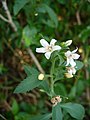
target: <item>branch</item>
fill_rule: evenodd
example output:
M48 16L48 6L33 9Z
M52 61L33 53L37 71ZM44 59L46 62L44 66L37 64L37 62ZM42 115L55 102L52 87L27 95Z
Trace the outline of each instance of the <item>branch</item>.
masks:
M2 0L2 4L7 16L8 20L9 23L15 32L17 32L17 28L13 21L10 13L7 5L6 0Z
M5 17L0 14L0 18L4 21L7 22L9 22Z
M37 59L30 48L27 48L27 50L29 54L32 58L38 69L41 73L44 73L44 71L39 63Z

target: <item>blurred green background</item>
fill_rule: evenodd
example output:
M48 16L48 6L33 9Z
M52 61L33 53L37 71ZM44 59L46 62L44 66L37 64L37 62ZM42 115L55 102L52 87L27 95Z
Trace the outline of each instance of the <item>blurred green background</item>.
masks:
M16 87L20 81L24 79L26 75L25 74L23 68L23 64L26 63L32 66L37 68L32 58L27 51L29 47L40 63L43 69L48 73L50 66L50 64L43 55L36 54L35 49L40 46L39 40L44 37L48 42L53 38L57 39L59 43L71 39L73 40L73 44L71 45L71 49L74 50L76 45L79 49L79 54L81 55L80 59L84 64L83 68L77 74L78 79L72 78L74 79L65 79L55 86L56 94L61 93L61 95L70 97L68 101L76 102L82 104L85 108L86 113L85 120L90 120L90 4L89 0L11 0L7 0L7 4L13 20L17 28L16 33L10 24L0 19L0 120L7 118L7 120L29 120L34 115L41 113L49 112L51 109L51 105L49 100L45 93L41 92L37 89L33 90L26 94L14 94L13 92ZM2 5L2 0L0 0L0 14L7 18L5 11ZM23 45L22 39L25 43Z

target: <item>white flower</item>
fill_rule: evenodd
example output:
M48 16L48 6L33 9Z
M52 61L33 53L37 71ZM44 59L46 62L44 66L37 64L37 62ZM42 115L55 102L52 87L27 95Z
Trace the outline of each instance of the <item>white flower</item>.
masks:
M69 40L65 42L65 46L70 46L72 44L72 40Z
M72 51L67 51L65 54L65 55L67 58L67 62L66 66L70 65L69 64L73 67L77 65L76 64L74 60L75 59L77 59L81 56L75 52L79 49L78 48L76 49L71 52Z
M50 45L45 39L41 39L40 42L43 47L39 48L36 48L36 52L41 53L45 53L45 56L48 60L50 57L52 52L57 51L55 50L60 50L62 48L58 45L56 45L54 44L58 41L54 39L51 40Z
M73 67L66 67L68 73L65 73L66 77L68 78L72 78L74 76L72 75L76 73L76 69Z
M66 67L66 68L68 72L68 73L73 74L77 73L76 72L76 69L73 67Z

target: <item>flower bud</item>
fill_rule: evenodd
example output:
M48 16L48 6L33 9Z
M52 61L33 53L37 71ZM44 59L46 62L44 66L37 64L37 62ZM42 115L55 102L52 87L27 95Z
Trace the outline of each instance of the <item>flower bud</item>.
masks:
M38 79L41 80L45 79L44 78L44 73L43 75L42 73L38 75Z
M73 75L69 73L65 73L65 76L68 78L72 78L73 76Z
M70 46L72 44L72 40L69 40L65 42L65 46Z

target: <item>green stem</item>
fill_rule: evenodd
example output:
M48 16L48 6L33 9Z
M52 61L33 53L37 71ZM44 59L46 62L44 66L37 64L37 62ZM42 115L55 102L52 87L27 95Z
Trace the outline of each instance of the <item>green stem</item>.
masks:
M50 80L51 82L51 97L53 97L54 93L55 95L54 90L54 79L53 81L54 76L53 76L55 64L55 58L53 62L52 60L52 65L50 73L51 77L52 76Z

